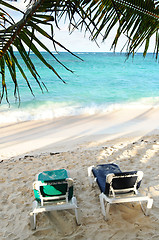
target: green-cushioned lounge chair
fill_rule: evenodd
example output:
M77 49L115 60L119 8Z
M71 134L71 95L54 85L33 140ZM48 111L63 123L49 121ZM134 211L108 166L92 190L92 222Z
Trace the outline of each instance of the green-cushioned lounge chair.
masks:
M122 172L119 167L118 165L112 163L110 164L105 164L97 165L96 167L92 166L88 168L88 175L91 186L94 182L96 182L101 192L99 196L100 199L101 209L105 219L106 220L108 219L109 213L110 204L122 203L131 202L140 202L143 211L144 211L145 215L148 215L149 209L151 209L153 203L153 199L152 199L148 196L143 195L139 192L139 188L143 177L143 172L141 171ZM143 206L142 202L146 202L147 203L146 208ZM106 207L105 205L106 202Z
M63 210L74 209L75 211L76 221L78 225L80 224L79 207L78 209L76 198L73 194L73 182L72 178L69 177L69 174L67 170L63 169L58 169L60 170L46 171L40 173L36 176L36 180L33 184L33 188L35 197L35 201L33 203L33 210L30 214L31 224L31 228L34 229L36 228L36 215L41 212L45 212L57 210Z

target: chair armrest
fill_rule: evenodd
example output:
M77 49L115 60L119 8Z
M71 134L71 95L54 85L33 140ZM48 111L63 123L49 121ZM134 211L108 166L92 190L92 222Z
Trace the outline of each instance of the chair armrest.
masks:
M143 172L141 171L137 171L137 175L138 175L137 181L140 182L142 180L143 176Z
M94 165L93 165L89 167L88 168L88 177L89 183L92 187L93 185L93 183L96 182L96 177L93 176L92 170L94 167Z
M37 190L40 191L40 186L46 186L47 184L48 183L43 183L40 181L34 181L33 184L33 190Z
M66 180L68 184L68 186L69 188L73 186L73 179L71 178L66 178Z

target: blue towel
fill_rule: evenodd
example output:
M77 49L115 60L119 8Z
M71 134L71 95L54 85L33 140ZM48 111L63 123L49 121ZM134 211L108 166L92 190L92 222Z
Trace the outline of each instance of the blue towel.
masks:
M104 164L98 165L92 169L93 175L97 178L97 182L101 191L101 192L105 193L106 187L106 176L111 173L122 173L122 172L119 167L118 165L112 163L110 164Z

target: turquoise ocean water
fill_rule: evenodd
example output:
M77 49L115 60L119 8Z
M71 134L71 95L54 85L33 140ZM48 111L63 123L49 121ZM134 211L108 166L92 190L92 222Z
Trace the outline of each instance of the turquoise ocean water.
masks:
M69 72L61 66L52 58L47 53L43 53L49 63L53 65L56 70L67 84L65 84L59 79L55 75L52 71L47 69L33 54L31 56L33 60L41 79L46 85L49 91L48 93L44 88L44 95L31 75L29 73L28 75L35 97L32 96L26 84L19 73L17 74L21 98L20 108L15 101L13 95L13 85L7 75L8 92L10 101L10 109L4 99L0 107L0 123L11 122L15 122L38 119L54 118L58 117L85 114L103 113L112 111L123 108L140 108L157 107L159 104L159 75L158 73L159 65L155 60L152 54L148 54L144 60L142 54L136 54L133 60L131 57L127 60L125 54L115 53L75 53L85 61L81 61L68 53L62 53L54 55L69 68L75 72L73 73ZM21 60L21 65L26 72L27 70L22 61Z

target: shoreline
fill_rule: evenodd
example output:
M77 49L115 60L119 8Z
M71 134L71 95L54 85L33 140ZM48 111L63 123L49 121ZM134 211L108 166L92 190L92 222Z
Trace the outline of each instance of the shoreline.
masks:
M80 145L95 144L99 145L106 141L118 138L139 137L146 135L157 133L159 130L159 125L158 121L159 117L159 108L151 108L147 110L143 109L123 109L108 113L102 114L86 115L74 116L44 120L35 120L8 124L0 124L0 160L3 160L14 157L23 156L29 153L37 153L53 151L65 151L76 148Z

